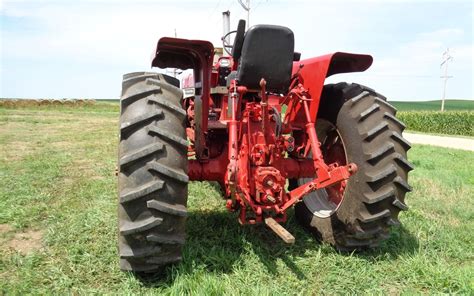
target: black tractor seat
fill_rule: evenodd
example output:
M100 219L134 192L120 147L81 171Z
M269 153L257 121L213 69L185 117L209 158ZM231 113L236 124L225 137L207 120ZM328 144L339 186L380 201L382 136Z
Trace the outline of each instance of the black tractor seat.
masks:
M266 87L267 91L277 93L286 93L289 87L292 71L292 66L294 58L294 34L289 28L273 25L257 25L252 27L246 32L242 42L241 51L235 54L238 58L239 63L236 76L239 85L243 85L250 89L260 89L260 81L262 77L266 80Z

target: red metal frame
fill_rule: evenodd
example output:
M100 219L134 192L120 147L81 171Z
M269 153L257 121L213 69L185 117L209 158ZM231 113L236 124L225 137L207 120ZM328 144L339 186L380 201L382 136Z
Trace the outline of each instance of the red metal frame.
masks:
M293 75L298 74L302 83L306 86L308 95L313 99L309 104L310 117L312 122L315 122L319 106L319 100L324 84L325 79L330 76L338 73L359 72L364 71L370 67L373 60L370 55L355 54L340 52L329 54L300 61L293 64ZM296 128L304 128L304 121L300 119L305 117L304 111L301 104L297 101L289 102L285 120L289 130Z
M196 96L188 99L182 105L187 109L189 125L187 132L190 141L189 154L196 157L189 160L188 174L191 180L218 181L226 194L228 210L240 211L239 222L253 224L262 222L267 217L271 217L280 222L285 221L287 210L311 191L326 187L343 188L344 182L358 169L354 164L348 164L336 158L332 158L333 163L327 163L322 154L315 126L322 88L326 77L337 73L363 71L371 65L373 59L367 55L357 55L345 53L335 53L294 63L291 85L285 97L267 93L265 79L261 79L259 93L249 89L233 80L226 92L210 91L217 87L221 57L213 67L213 45L206 41L188 40L173 38L163 38L158 42L156 54L151 65L161 67L194 68ZM285 189L286 180L305 177L313 180L288 192ZM236 65L229 56L229 63L232 69L236 69ZM287 105L286 113L282 119L282 105ZM311 159L306 158L311 151Z
M194 101L194 115L196 119L194 129L195 129L196 153L200 158L207 158L207 148L205 136L208 129L208 115L206 111L209 109L210 84L212 64L214 53L214 48L211 42L199 40L192 40L164 37L159 40L157 45L155 57L152 60L152 66L163 68L170 67L184 69L193 69L195 94Z

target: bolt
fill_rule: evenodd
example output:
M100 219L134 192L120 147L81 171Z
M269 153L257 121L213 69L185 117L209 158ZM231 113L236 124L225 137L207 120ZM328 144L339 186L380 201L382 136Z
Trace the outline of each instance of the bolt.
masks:
M266 197L268 201L272 202L270 203L275 203L276 201L276 200L273 196L269 195L266 196Z
M267 180L266 184L267 186L272 187L274 185L274 181L272 179L268 179L270 180Z

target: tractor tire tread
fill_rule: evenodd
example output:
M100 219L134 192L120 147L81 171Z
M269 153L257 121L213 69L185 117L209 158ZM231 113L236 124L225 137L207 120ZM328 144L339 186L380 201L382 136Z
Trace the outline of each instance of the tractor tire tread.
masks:
M402 167L408 172L413 170L414 168L413 164L412 164L408 161L406 157L403 156L399 153L395 153L393 157L397 164Z
M369 174L368 172L367 176L369 185L379 183L384 181L396 172L397 170L396 166L392 164L391 164L386 167L381 169L377 169L377 171L373 174Z
M188 146L188 144L187 139L176 136L170 132L163 130L156 126L151 125L147 127L148 132L151 134L155 134L157 135L162 137L160 138L165 138L174 142L179 145L180 145L185 148L189 147Z
M146 237L147 241L157 242L163 244L174 244L183 245L185 241L185 237L183 236L172 235L160 234L151 234Z
M396 192L394 188L390 186L385 186L385 187L374 192L364 194L364 202L367 204L374 204L379 202L385 200L393 198L396 194Z
M156 181L149 182L144 184L133 190L123 192L120 196L120 203L124 203L132 201L143 197L147 195L157 191L163 188L164 184L164 181L158 180L154 180Z
M152 88L154 89L138 90L137 90L133 93L129 94L121 99L122 104L129 104L138 99L145 97L151 96L154 94L160 93L161 92L161 88Z
M158 151L162 151L164 146L161 142L156 142L140 148L130 152L121 157L119 163L120 166L124 166L130 163L147 156L154 153Z
M373 114L379 110L381 106L375 103L376 104L373 104L368 108L361 113L360 112L359 118L359 122L361 122L368 118L371 114Z
M364 138L365 141L369 142L376 138L379 135L389 128L389 126L387 122L380 122L380 123L365 133Z
M149 264L154 264L163 265L175 263L179 262L183 259L182 258L181 256L163 256L159 257L152 257L145 261Z
M122 123L120 127L122 133L140 124L146 123L155 118L163 116L163 112L160 110L156 110L156 111L141 115L136 117L132 120Z
M401 136L401 133L396 132L392 132L391 137L393 140L397 142L407 151L411 148L411 143L406 140L406 139Z
M156 104L161 106L162 107L167 108L171 111L185 119L187 115L186 111L182 108L172 104L161 98L157 97L152 97L148 99L148 103L151 104Z
M163 221L163 219L159 217L149 217L149 218L139 221L124 223L120 229L120 234L125 236L148 230L156 226L160 225Z
M189 180L187 170L186 112L182 108L182 90L178 88L179 81L163 74L147 72L137 72L124 75L122 86L119 133L120 138L118 164L119 164L118 183L119 253L121 269L134 272L161 272L169 264L179 262L185 239L185 225L187 214L187 185ZM152 240L147 239L155 236L165 238Z
M379 161L383 159L388 155L394 152L394 144L389 142L387 142L382 146L378 148L374 151L368 154L368 162L372 164L372 165L376 165Z
M405 130L406 126L406 125L393 115L388 112L385 112L383 117L390 121L394 123L394 124L398 126L399 130L401 131Z
M188 183L189 181L189 177L184 172L180 171L179 171L168 166L155 161L153 161L146 164L146 168L150 171L154 171L161 174L173 179L174 179L182 183Z
M412 191L412 187L402 178L399 176L398 176L392 181L406 192L410 192Z
M155 254L159 254L162 248L159 246L149 246L147 247L133 249L124 247L120 253L120 257L121 259L134 258L139 258L152 256Z
M153 209L169 214L174 215L185 217L187 216L187 211L185 206L178 204L170 204L168 203L155 200L151 200L147 201L147 207Z
M360 221L364 223L368 223L373 222L377 220L383 219L391 216L391 213L389 209L386 209L382 211L375 214L361 213L361 217Z
M347 251L362 250L379 246L380 242L390 237L390 227L401 225L398 216L399 212L407 210L408 206L404 202L406 193L411 191L411 187L407 181L408 172L413 170L413 166L407 159L406 154L412 145L401 136L406 126L395 116L397 109L386 102L386 98L369 88L358 84L339 83L325 85L322 93L318 116L333 123L339 128L344 129L341 134L345 144L350 146L353 152L346 150L350 162L355 162L358 167L357 173L349 179L346 188L346 194L341 205L332 215L327 218L317 216L302 202L297 204L295 208L295 214L297 221L314 234L320 240L325 241L333 245L339 250ZM344 135L349 138L349 142L345 142Z

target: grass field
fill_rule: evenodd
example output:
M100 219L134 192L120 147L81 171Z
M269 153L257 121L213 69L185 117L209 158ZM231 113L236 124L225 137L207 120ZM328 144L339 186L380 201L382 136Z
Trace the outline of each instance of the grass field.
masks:
M393 105L400 111L439 111L441 107L441 100L432 100L430 101L388 101ZM445 110L450 111L459 111L457 110L466 111L474 111L474 100L445 100ZM102 106L110 104L116 104L118 108L119 99L97 99L95 100L101 104Z
M441 100L434 100L432 101L388 101L392 104L400 111L439 111L441 107ZM445 111L474 111L474 100L445 100Z
M117 151L117 106L99 103L92 107L77 109L66 107L52 107L13 109L0 108L0 278L0 294L84 294L255 295L369 294L458 293L468 295L474 294L474 202L474 153L415 145L408 156L416 167L409 179L415 190L406 197L410 210L401 214L402 227L393 230L390 239L378 250L357 254L341 254L328 246L319 244L299 228L291 214L286 227L298 238L294 246L285 246L274 234L262 227L240 227L234 215L226 212L218 191L210 183L190 183L189 200L188 239L184 249L184 262L167 269L164 275L143 279L119 271L116 246L116 180L114 173Z

